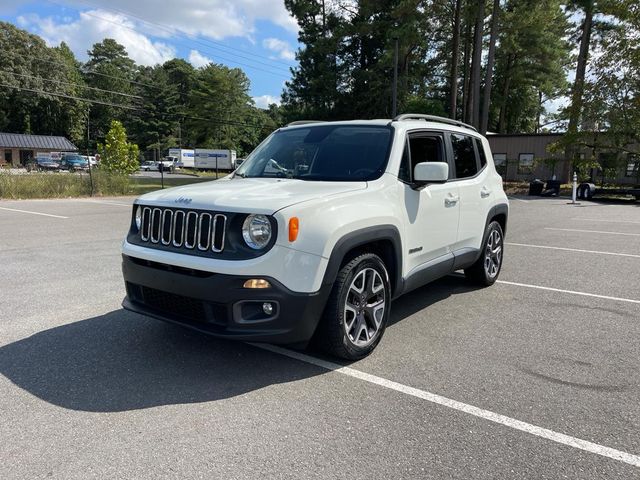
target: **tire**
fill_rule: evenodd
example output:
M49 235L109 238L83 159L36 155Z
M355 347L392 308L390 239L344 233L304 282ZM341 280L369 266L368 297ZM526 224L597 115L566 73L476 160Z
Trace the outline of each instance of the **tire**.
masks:
M504 236L501 225L496 221L492 221L487 227L483 240L480 258L470 267L464 270L466 277L475 284L482 286L490 286L494 284L498 277L503 263L504 243Z
M328 354L348 360L358 360L370 354L381 340L389 317L391 293L388 274L384 262L374 254L366 253L356 257L341 268L337 276L314 339L317 346Z

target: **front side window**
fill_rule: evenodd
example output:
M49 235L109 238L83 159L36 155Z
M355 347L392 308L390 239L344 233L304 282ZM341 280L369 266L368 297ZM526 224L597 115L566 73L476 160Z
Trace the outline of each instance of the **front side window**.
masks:
M373 180L380 177L386 168L393 132L391 127L383 126L319 125L276 131L251 153L237 170L234 177L273 177L320 181L364 181Z
M463 178L472 177L478 173L478 163L476 159L476 154L474 149L473 138L470 136L456 133L452 133L450 138L452 143L454 162L455 162L456 178L460 179Z
M405 148L398 177L401 180L409 183L412 182L414 168L418 163L431 162L446 162L444 155L443 140L441 136L436 134L414 133L409 135Z

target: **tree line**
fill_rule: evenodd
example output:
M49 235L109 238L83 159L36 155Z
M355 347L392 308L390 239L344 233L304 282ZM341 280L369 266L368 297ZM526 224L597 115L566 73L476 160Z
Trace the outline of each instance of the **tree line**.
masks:
M122 123L131 142L138 145L149 159L173 146L235 149L239 155L247 154L269 133L282 124L276 104L267 110L256 108L249 94L250 81L242 70L213 63L197 69L183 59L174 59L152 67L137 65L128 55L123 46L108 38L90 47L87 62L80 62L65 43L49 48L41 38L5 22L0 22L0 131L65 136L83 150L95 152L99 143L104 143L113 119Z
M110 38L91 46L87 62L79 62L64 43L51 49L37 36L0 21L0 130L65 135L80 146L94 148L105 136L112 119L121 121L133 142L147 153L173 146L232 148L244 156L275 128L297 119L329 120L391 117L395 48L397 44L398 112L427 113L455 118L476 126L481 132L522 133L556 130L568 132L558 146L570 160L578 161L580 148L611 149L620 153L634 151L629 145L640 140L640 4L634 0L413 0L284 0L286 7L298 23L300 48L296 54L298 63L284 87L281 106L271 105L268 110L257 109L249 96L249 80L242 70L212 63L199 69L179 58L151 67L136 65L123 47ZM565 98L562 109L553 107Z
M554 129L568 132L560 147L566 147L573 161L577 146L604 147L623 150L640 135L640 4L635 0L360 0L350 2L335 0L285 0L285 5L298 22L302 47L298 53L298 65L283 94L283 116L288 119L387 118L391 117L395 44L398 48L398 111L446 116L474 125L480 132L531 133ZM612 134L594 139L593 131L606 131ZM554 108L563 98L567 100L561 109Z

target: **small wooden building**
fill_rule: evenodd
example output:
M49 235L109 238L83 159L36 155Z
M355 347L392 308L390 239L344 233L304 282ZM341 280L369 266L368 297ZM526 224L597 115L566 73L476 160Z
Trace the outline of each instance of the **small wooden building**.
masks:
M29 160L36 158L37 153L68 152L74 152L79 149L66 138L61 136L53 136L24 134L4 133L0 132L0 165L4 165L18 167L25 165Z

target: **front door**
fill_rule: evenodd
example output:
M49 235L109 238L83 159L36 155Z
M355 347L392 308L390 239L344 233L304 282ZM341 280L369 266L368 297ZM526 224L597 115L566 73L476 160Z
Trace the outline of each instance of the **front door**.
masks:
M443 262L447 262L452 258L451 251L456 241L459 215L459 201L458 186L454 181L441 184L430 184L419 189L412 185L413 169L417 163L428 162L447 162L444 136L442 132L418 131L409 133L399 176L404 195L405 215L404 219L406 244L404 245L405 271L409 275L423 268Z

